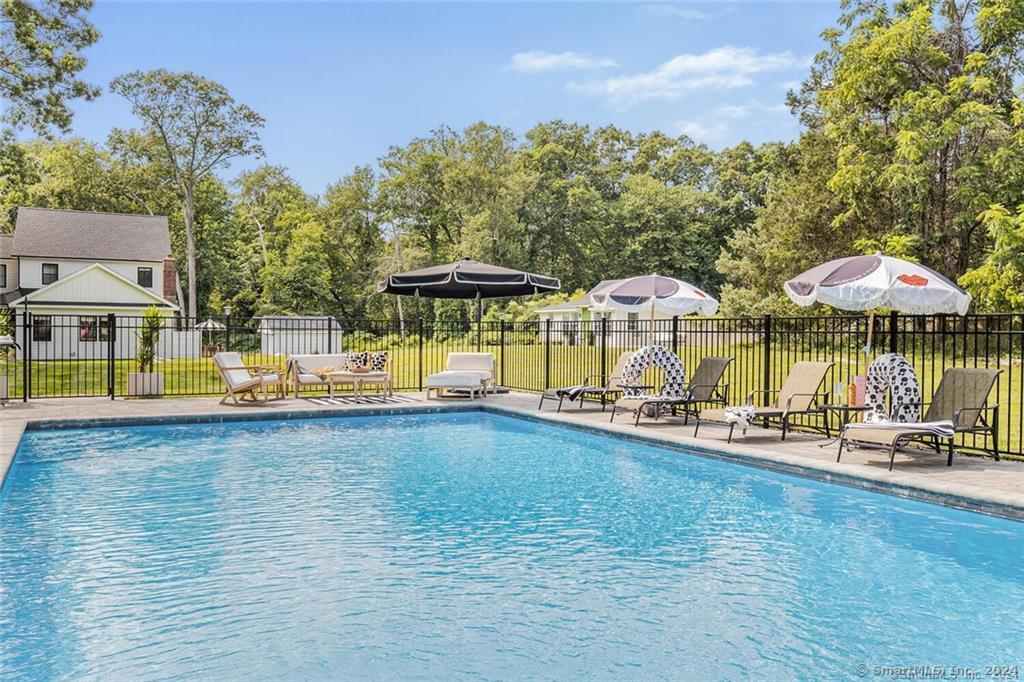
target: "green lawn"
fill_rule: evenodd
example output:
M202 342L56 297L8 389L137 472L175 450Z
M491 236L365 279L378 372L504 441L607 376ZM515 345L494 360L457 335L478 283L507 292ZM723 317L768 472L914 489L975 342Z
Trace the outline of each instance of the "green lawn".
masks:
M539 391L548 386L572 385L581 381L585 375L601 372L601 349L594 346L553 344L548 348L541 344L509 343L505 347L484 345L483 349L495 353L499 383L522 390ZM102 396L108 393L107 361L74 360L58 362L34 361L32 365L32 395L36 397L67 396ZM724 355L736 358L727 372L731 403L741 403L751 391L762 388L764 355L762 347L754 341L727 345L691 346L680 349L679 354L691 373L704 355ZM426 375L443 369L447 352L455 350L475 350L475 336L443 342L406 345L394 343L389 347L391 368L398 390L418 390ZM222 392L221 382L211 359L161 360L157 369L165 374L165 395L216 395ZM1021 453L1022 389L1024 370L1019 363L1007 367L1001 378L996 399L1002 407L1000 422L1000 450ZM800 359L826 359L826 353L778 347L772 354L772 384L778 385L791 365ZM931 395L945 367L952 366L952 360L918 355L915 362L925 396ZM126 374L136 369L134 360L114 361L114 386L116 395L124 396L127 386ZM21 397L23 388L23 368L20 362L8 361L6 368L11 397ZM837 360L837 376L830 380L846 381L861 368L845 357ZM285 357L245 354L247 363L284 365ZM607 348L604 369L611 369L621 349ZM644 382L657 385L659 379L652 371ZM382 346L367 342L362 349L377 350ZM976 364L984 366L984 359L979 359ZM969 357L968 366L976 363Z

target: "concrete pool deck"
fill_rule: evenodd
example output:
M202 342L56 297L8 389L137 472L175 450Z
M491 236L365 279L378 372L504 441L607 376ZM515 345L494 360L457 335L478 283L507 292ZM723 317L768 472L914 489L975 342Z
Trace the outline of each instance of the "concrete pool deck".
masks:
M615 424L608 424L609 413L590 403L582 409L570 404L557 414L551 401L538 413L536 394L512 393L475 400L455 399L426 401L421 393L402 393L408 402L370 405L321 405L306 399L289 399L242 407L218 404L219 398L169 398L156 400L48 399L12 403L0 410L0 480L4 480L25 428L138 423L156 419L163 421L212 421L341 415L363 413L440 411L478 409L502 412L577 428L596 429L620 436L734 462L1005 517L1024 520L1024 462L958 455L952 467L945 467L945 457L926 450L898 452L893 472L888 472L888 453L880 450L852 449L845 451L841 463L835 463L837 444L821 447L823 436L794 433L781 443L779 430L751 429L746 436L737 434L732 444L726 444L727 429L714 425L702 426L699 438L692 438L693 424L685 428L679 417L643 422L636 428L626 414L620 413Z

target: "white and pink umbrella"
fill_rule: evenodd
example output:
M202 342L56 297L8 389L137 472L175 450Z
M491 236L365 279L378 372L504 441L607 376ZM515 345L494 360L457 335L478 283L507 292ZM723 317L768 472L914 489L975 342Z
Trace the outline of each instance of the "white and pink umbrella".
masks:
M679 279L655 275L633 277L615 282L591 295L592 309L597 312L609 312L615 310L630 313L647 314L652 321L657 317L664 318L694 314L713 315L718 309L718 302L704 291ZM654 333L652 322L650 333Z
M971 295L947 278L925 266L893 257L876 254L836 259L813 268L786 282L784 288L789 298L799 305L804 306L821 303L845 310L866 311L881 308L891 308L907 314L966 314L972 299Z
M877 253L836 259L810 269L785 283L784 290L791 300L801 306L823 303L840 309L854 311L870 311L865 358L864 377L867 371L867 360L871 352L875 309L890 308L906 314L953 314L966 315L972 299L971 295L949 279L926 266Z

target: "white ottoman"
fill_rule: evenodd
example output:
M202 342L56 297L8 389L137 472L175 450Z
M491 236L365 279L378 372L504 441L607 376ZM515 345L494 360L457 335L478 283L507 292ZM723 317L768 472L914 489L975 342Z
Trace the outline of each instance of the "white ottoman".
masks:
M425 377L426 399L431 399L431 391L435 391L435 398L449 397L451 395L444 392L445 389L459 389L468 391L470 400L474 399L483 389L480 375L475 372L443 371Z

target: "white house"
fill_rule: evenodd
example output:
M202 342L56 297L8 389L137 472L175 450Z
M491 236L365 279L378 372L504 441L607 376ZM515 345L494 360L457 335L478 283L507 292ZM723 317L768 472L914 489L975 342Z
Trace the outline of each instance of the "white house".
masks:
M31 351L33 359L83 358L106 358L110 350L109 313L123 318L114 330L114 344L117 357L133 357L138 316L153 305L169 316L179 311L177 269L171 251L167 217L29 208L18 208L14 235L0 235L0 303L17 313L19 322L25 319L21 314L31 314ZM199 354L199 332L174 332L169 328L161 338L162 357ZM25 348L24 331L20 323L17 328L17 340Z
M543 340L549 334L552 342L571 344L601 344L601 320L606 319L617 324L608 325L607 345L629 347L638 345L646 339L646 327L649 315L643 315L615 310L607 312L594 311L592 295L623 281L619 279L601 281L583 296L574 300L537 309L536 313L540 322L540 333ZM656 335L658 342L665 342L666 332L663 322L656 327L659 331ZM667 320L672 318L658 313L654 320ZM545 325L550 321L550 329Z

